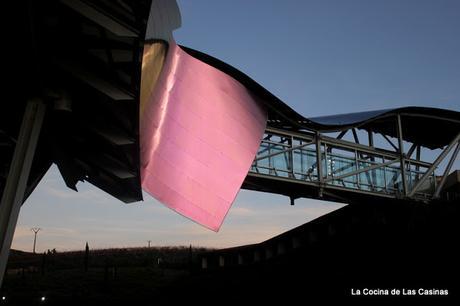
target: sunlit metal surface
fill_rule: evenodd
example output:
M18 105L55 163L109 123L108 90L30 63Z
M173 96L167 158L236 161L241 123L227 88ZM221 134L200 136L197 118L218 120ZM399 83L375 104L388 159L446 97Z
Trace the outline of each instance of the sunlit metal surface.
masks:
M153 0L151 3L149 15L146 32L145 39L148 42L153 40L172 41L173 37L172 33L174 29L180 28L182 23L180 10L175 0Z
M166 57L167 47L167 43L162 41L157 41L150 43L146 43L143 50L142 71L141 83L140 100L139 110L141 118L144 112L144 108L150 99L163 67L164 61Z
M172 41L170 45L164 66L154 90L143 108L140 119L141 169L142 188L169 207L189 218L215 231L219 229L246 176L259 147L261 138L266 126L267 114L261 102L236 80L224 73L196 59L185 52Z

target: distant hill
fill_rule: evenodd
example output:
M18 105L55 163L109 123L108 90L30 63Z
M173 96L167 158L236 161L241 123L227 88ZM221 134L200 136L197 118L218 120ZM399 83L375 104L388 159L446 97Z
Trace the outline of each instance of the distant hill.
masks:
M166 247L144 247L122 248L98 249L90 249L89 256L89 263L91 267L103 267L107 265L123 267L148 266L160 262L164 265L173 266L181 266L188 265L192 257L196 259L196 255L211 251L214 249L199 247L193 247L190 251L189 246L168 246ZM58 252L54 251L46 254L39 253L35 254L28 252L11 249L8 265L8 269L15 269L33 266L40 268L44 259L47 266L54 270L80 268L84 262L85 250Z
M8 268L17 268L20 266L27 266L34 265L38 264L40 260L41 254L33 254L32 252L28 252L19 250L11 249L8 261Z
M20 256L35 255L31 252L28 252L19 250L11 249L10 252L10 259L13 256Z

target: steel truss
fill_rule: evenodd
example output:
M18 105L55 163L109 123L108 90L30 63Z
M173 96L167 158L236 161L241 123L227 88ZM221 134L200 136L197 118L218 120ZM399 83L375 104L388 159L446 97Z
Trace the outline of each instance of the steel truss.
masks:
M387 149L375 145L373 131L367 131L368 135L367 145L360 143L355 127L340 132L338 136L332 137L320 132L295 132L267 127L257 155L247 176L254 177L300 183L318 188L320 197L324 192L331 193L338 190L375 195L381 197L430 201L432 199L440 197L442 189L450 170L460 151L460 133L442 150L433 162L421 160L421 146L412 142L408 150L404 149L404 141L400 115L396 115L396 126L398 133L396 146L386 135L382 135L391 147ZM442 176L437 176L435 172L441 162L445 160L455 146ZM350 130L353 136L353 141L343 140L343 136Z

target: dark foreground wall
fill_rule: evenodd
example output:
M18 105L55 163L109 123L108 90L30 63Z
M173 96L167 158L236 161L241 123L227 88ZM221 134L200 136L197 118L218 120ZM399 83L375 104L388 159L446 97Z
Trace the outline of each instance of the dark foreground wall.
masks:
M427 299L442 302L458 297L459 291L459 207L460 203L448 203L439 202L428 205L417 203L366 203L350 205L261 244L223 250L205 255L198 273L187 284L183 283L181 287L187 288L191 295L198 290L234 302L251 300L257 302L290 301L316 299L345 299L358 300L374 298L389 299L399 298L412 300ZM369 290L376 294L370 297Z

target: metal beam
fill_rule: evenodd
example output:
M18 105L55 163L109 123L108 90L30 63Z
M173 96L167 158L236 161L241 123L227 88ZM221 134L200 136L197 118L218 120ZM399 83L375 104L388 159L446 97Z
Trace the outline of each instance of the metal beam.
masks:
M90 20L103 27L118 36L125 37L139 37L135 30L130 28L114 18L103 13L99 10L91 5L79 0L61 0L61 2L72 9L76 11Z
M417 145L416 152L416 160L419 161L420 161L421 157L421 146L419 145ZM419 171L420 169L420 167L417 163L416 165L416 171ZM418 174L417 177L418 179Z
M386 135L381 133L381 134L384 138L395 150L396 151L398 151L398 149L393 143Z
M3 192L0 207L0 287L2 283L11 245L20 209L23 202L25 192L34 155L45 113L46 107L41 100L36 99L28 101L24 114L17 142L10 167L7 179Z
M400 156L399 155L392 151L377 149L361 144L357 144L353 142L342 140L337 139L325 136L322 136L322 142L327 143L334 146L338 146L342 148L342 149L346 148L350 149L350 151L358 150L364 153L374 154L375 155L380 156L384 156L392 158L396 158Z
M289 153L289 160L290 174L292 177L296 177L294 175L294 159L293 150L290 150ZM291 136L288 141L289 145L292 147L294 142L294 138Z
M439 195L446 181L447 177L449 174L451 168L460 150L460 142L458 142L453 154L450 159L448 165L447 165L442 178L439 184L436 189L435 193L433 194L433 198L435 198L439 197Z
M312 133L304 132L298 132L283 130L278 128L268 127L267 127L265 131L276 135L293 136L297 138L300 138L308 140L313 140L316 134Z
M313 142L314 141L297 146L293 147L280 151L266 155L259 157L258 156L255 160L254 158L254 162L260 161L260 160L268 158L281 154L288 152L290 152L294 150L303 148L304 147L312 144Z
M321 142L320 135L319 131L316 135L316 148L317 164L317 168L318 180L321 184L323 181L322 160L321 147Z
M460 137L460 132L453 140L443 151L436 159L429 169L428 169L422 177L416 184L413 188L409 193L407 196L412 197L415 193L436 168L450 151L457 142L459 141Z
M356 144L360 144L358 135L357 134L356 129L354 128L352 128L352 132L354 140Z
M347 148L351 150L358 150L364 153L374 154L377 157L399 158L399 154L395 153L396 152L379 148L371 147L361 144L357 144L352 142L323 135L321 135L321 142L329 145L342 147L340 149ZM309 134L303 134L271 128L267 128L266 132L271 133L274 135L278 136L282 135L288 137L292 136L297 139L314 142L314 137ZM406 157L406 161L409 161L415 165L419 164L421 166L428 167L432 164L418 160L408 159ZM398 149L388 138L386 138L389 143L393 146L397 153ZM281 146L285 144L275 143ZM387 137L386 136L382 134L383 137Z
M345 130L341 132L340 133L336 138L337 139L342 139L345 134L346 134L348 130Z
M408 190L406 174L405 163L404 146L403 139L402 126L401 117L399 114L396 116L397 120L398 148L399 149L401 165L401 172L403 187L403 192L405 196L407 196Z
M348 149L351 151L357 150L361 153L373 154L376 157L382 157L395 159L395 157L399 159L400 155L395 153L395 152L384 150L372 148L361 144L357 144L324 136L322 136L322 142L327 144L343 150ZM406 158L406 161L409 161L415 165L418 164L421 166L427 167L431 166L431 163L424 162L422 161L418 161L411 159L410 160Z
M111 143L118 146L130 145L135 143L135 139L132 138L124 132L112 126L105 125L105 126L100 125L98 126L90 126L90 129Z
M374 141L373 132L372 130L368 130L368 143L369 147L374 148ZM372 174L372 185L376 185L377 180L377 176L375 171L373 171ZM370 158L371 162L374 163L375 161L375 156L371 155Z
M349 192L353 193L357 193L375 196L387 198L394 198L394 194L389 194L363 190L357 189L350 189L350 188L333 185L325 184L320 186L320 184L316 181L306 181L302 180L294 179L288 177L270 176L272 175L250 172L246 176L256 178L273 180L282 182L286 182L295 184L302 185L319 188L323 190L337 190ZM266 192L271 192L270 190Z
M115 101L134 101L134 95L118 87L112 82L98 76L82 65L75 62L75 60L66 59L58 62L58 65L64 70L68 72L78 79Z
M371 166L353 171L339 176L329 178L324 180L324 182L328 182L330 181L343 179L343 178L355 175L368 171L376 169L383 167L399 162L399 159L395 159L387 162Z
M416 143L413 143L409 149L407 155L406 153L406 158L409 158L410 159L413 153L418 146Z
M368 143L370 147L374 147L374 139L372 130L368 130L367 133L368 131Z

